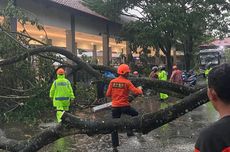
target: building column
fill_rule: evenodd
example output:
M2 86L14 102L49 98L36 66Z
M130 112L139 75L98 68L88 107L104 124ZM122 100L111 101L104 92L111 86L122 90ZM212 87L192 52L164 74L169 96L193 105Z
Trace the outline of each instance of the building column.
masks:
M70 30L66 30L66 49L71 52L75 54L76 53L75 50L75 19L74 15L71 15L71 28Z
M109 35L107 33L103 33L105 34L102 34L103 48L103 65L108 66L109 66Z
M176 50L173 50L173 64L176 65L177 63L177 59Z
M103 65L108 66L109 66L110 62L109 64L109 58L110 60L109 55L109 23L107 23L106 26L105 33L102 34L102 39L103 53Z
M109 54L108 52L109 58L109 66L112 62L112 47L109 47Z
M76 50L75 45L76 47L75 38L75 16L72 14L70 17L70 25L71 29L70 30L66 30L66 49L76 55L78 54L76 54ZM67 78L72 82L73 82L73 90L75 94L76 88L76 80L77 82L76 76L76 72L73 72L73 73L72 77ZM71 72L71 70L69 69L67 70L66 71L67 74ZM66 61L69 62L70 64L74 64L76 63L69 61L71 60Z
M96 64L97 62L97 47L94 43L93 48L93 60Z
M129 46L129 42L127 41L126 41L126 62L125 60L126 63L130 61L131 60L130 55L131 55L131 51Z

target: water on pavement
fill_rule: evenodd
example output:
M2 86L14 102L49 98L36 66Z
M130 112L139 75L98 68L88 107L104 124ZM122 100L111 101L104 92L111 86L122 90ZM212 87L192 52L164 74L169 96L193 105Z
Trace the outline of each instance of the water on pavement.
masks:
M145 135L142 135L138 133L135 133L135 136L127 138L126 134L119 134L120 145L117 149L121 152L185 152L193 152L195 142L199 133L201 129L205 127L218 119L218 115L215 111L210 103L207 103L179 118L157 129L156 129ZM39 150L39 152L107 152L112 151L111 139L110 135L97 135L90 137L86 135L75 135L60 139L53 143ZM168 103L160 103L153 98L140 97L131 103L140 113L144 113L153 112L168 106ZM7 136L8 138L19 139L23 139L28 138L40 130L28 130L26 126L20 125L12 124L1 126L1 128ZM75 114L81 117L89 117L92 119L97 119L110 118L111 116L110 110L100 111L94 114L89 110L85 110L87 111L77 113Z

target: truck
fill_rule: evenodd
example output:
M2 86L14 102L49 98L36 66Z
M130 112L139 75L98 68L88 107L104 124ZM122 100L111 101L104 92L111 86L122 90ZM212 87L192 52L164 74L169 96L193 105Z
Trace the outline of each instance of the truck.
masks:
M201 68L205 68L207 66L205 65L211 64L213 66L218 65L225 62L225 58L224 53L225 55L224 49L220 48L216 48L218 49L203 49L199 51L199 55L198 55Z

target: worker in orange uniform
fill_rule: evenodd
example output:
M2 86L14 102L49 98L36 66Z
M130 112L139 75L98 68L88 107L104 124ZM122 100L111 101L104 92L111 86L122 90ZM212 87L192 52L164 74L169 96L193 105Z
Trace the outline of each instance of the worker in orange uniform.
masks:
M138 113L135 109L130 106L129 96L130 90L135 95L139 95L143 94L142 90L138 88L137 88L132 84L130 80L127 79L129 75L130 71L130 69L128 65L126 64L122 64L118 67L117 72L119 75L120 76L112 80L111 81L108 88L106 95L107 97L111 97L112 101L112 118L120 118L122 113L133 116L137 116L139 114ZM119 141L118 134L117 130L115 130L111 133L113 149L115 151L117 151L117 146L119 146ZM127 130L127 136L132 136L133 134L132 130Z

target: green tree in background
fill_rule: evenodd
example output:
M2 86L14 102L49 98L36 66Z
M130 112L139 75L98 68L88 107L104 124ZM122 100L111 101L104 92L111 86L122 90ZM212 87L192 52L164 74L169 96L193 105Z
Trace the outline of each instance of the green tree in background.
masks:
M124 25L124 29L122 35L125 39L129 41L134 48L139 47L145 48L146 47L151 47L160 48L162 52L166 55L168 68L170 72L172 65L171 52L172 47L176 47L181 48L184 52L186 69L189 70L191 67L191 62L192 56L196 47L201 44L202 41L206 39L206 36L218 36L222 37L229 32L229 23L227 20L229 16L228 11L230 7L228 0L84 0L85 4L99 13L106 16L112 20L119 21L121 15L129 16L135 20ZM134 11L137 13L132 13Z
M42 105L44 106L48 104L47 102L40 103L40 100L45 102L48 96L46 89L49 87L48 80L50 80L52 72L54 72L53 63L54 61L44 58L40 56L32 56L23 61L14 64L1 67L0 75L1 79L0 86L1 96L0 100L1 110L0 116L4 113L5 118L11 111L17 107L21 107L25 115L22 115L20 112L16 114L16 117L25 117L34 116L37 111L33 109L35 109ZM28 37L30 37L25 28L18 33L14 31L11 31L11 23L12 18L17 18L18 23L22 25L23 28L25 24L30 24L33 26L37 27L37 30L44 30L42 25L38 23L38 20L30 15L26 10L23 10L15 6L13 0L8 0L8 2L4 8L0 10L0 15L4 18L0 25L0 59L4 59L26 52L31 48L38 47L30 44L31 41ZM50 56L52 55L47 53L43 56ZM4 118L2 116L0 120ZM21 36L26 35L27 37Z

